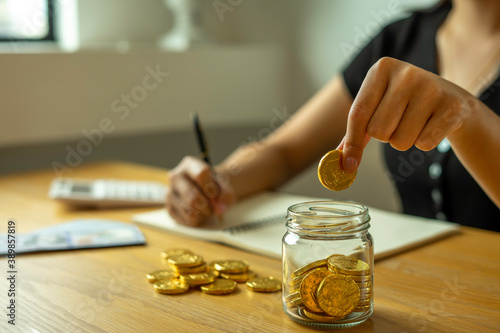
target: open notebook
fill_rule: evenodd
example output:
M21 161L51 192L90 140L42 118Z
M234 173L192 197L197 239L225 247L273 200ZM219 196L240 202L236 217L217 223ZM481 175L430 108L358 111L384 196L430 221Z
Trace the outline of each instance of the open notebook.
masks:
M169 231L206 240L218 242L276 258L281 258L281 240L286 231L285 220L287 208L294 204L308 201L329 200L318 198L301 196L277 192L266 192L244 200L229 209L224 215L224 223L220 223L214 220L202 228L195 228L183 226L176 223L164 209L149 212L136 215L132 218L134 222L157 227ZM458 232L458 224L389 212L369 207L369 213L371 217L371 225L370 232L374 239L375 260L377 259L433 241Z

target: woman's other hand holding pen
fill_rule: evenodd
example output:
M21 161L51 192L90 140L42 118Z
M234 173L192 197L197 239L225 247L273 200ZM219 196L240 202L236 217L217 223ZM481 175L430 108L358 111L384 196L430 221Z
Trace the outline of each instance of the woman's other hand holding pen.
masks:
M234 204L236 200L236 196L234 191L228 181L224 181L223 177L215 171L205 162L197 158L190 156L186 156L176 167L169 172L170 185L167 190L166 201L166 208L172 217L181 224L189 226L199 226L204 222L215 216L220 216L226 211L228 207Z

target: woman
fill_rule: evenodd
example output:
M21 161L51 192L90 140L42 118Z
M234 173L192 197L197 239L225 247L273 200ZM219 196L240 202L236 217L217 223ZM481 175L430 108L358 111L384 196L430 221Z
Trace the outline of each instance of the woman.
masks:
M500 82L498 75L500 67L500 0L455 0L446 2L429 12L419 12L387 27L367 45L341 75L335 77L309 101L283 126L263 141L242 147L231 155L212 172L205 163L188 156L170 173L171 186L167 196L167 207L171 215L180 223L195 226L215 214L220 215L239 198L263 190L276 188L314 162L331 149L344 149L342 167L350 173L360 166L363 151L370 138L385 142L384 153L389 170L399 191L405 213L448 220L475 227L500 231Z

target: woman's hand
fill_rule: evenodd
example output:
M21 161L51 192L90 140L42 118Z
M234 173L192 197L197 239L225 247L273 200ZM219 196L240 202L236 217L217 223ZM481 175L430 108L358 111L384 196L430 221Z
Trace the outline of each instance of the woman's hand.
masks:
M446 137L462 128L464 124L476 107L476 99L466 91L452 83L434 74L404 62L391 58L382 58L369 70L357 95L351 107L348 117L346 134L338 148L343 150L343 168L348 172L354 172L359 166L364 148L371 137L383 142L389 142L395 149L406 150L414 145L418 148L425 151L433 149Z
M219 174L213 171L208 164L194 157L186 156L179 164L179 165L169 172L170 182L166 197L166 207L171 216L179 223L189 226L198 226L215 215L218 216L222 215L230 205L234 204L236 197L228 181Z

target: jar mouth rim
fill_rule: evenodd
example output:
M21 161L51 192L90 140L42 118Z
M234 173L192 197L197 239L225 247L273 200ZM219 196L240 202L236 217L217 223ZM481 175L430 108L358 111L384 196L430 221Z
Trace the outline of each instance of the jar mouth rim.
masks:
M293 208L303 205L307 205L312 206L308 209L311 211L331 210L340 211L339 209L335 209L323 207L321 210L313 208L313 205L329 204L350 205L354 206L360 209L360 212L347 215L343 215L335 216L332 215L327 217L333 219L337 218L340 219L361 217L367 214L369 210L366 206L356 202L350 201L343 201L325 200L320 201L310 201L294 204L288 207L288 214L293 215L299 217L318 219L325 218L325 215L312 215L308 213L302 212L294 212Z
M313 232L341 234L361 231L366 230L370 227L370 223L369 209L364 205L351 201L344 201L324 200L322 201L312 201L299 203L289 206L287 213L287 227L292 229ZM305 209L299 212L293 210L301 206ZM318 212L327 213L318 215ZM354 210L349 210L349 206Z

